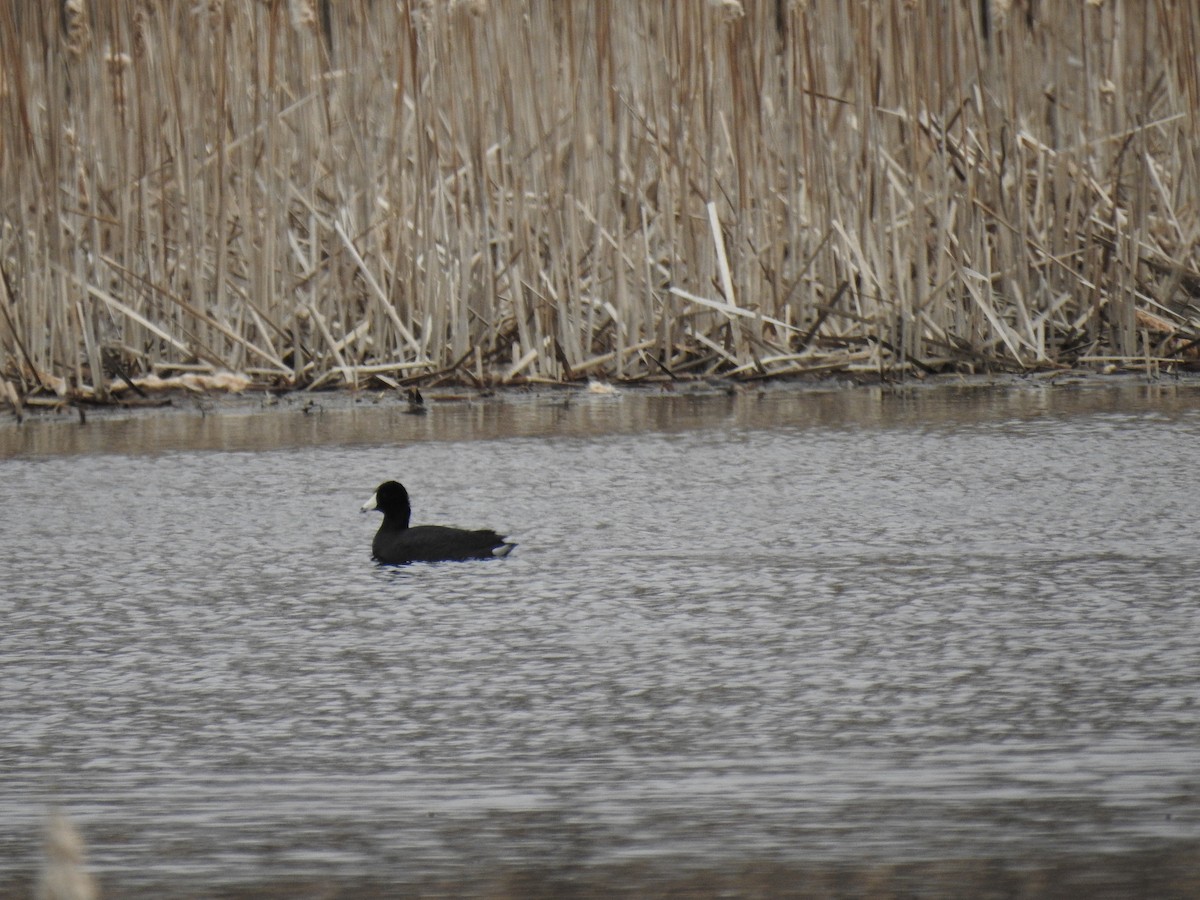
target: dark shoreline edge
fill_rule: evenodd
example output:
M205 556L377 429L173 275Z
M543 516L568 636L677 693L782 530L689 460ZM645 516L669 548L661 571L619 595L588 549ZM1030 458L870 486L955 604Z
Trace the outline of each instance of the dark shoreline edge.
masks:
M766 393L827 393L874 388L893 393L950 389L998 389L1028 387L1114 388L1145 387L1200 387L1200 372L1175 372L1153 375L1125 370L1110 373L1076 369L993 375L939 375L922 378L892 379L869 375L822 377L783 377L751 381L714 377L694 380L614 382L529 383L482 387L467 385L442 385L423 394L430 406L445 404L579 398L591 395L680 396L760 395ZM240 391L193 391L177 388L153 392L144 398L125 395L105 401L70 398L24 406L19 412L9 403L0 404L0 429L43 423L106 421L149 415L216 415L255 412L338 409L364 405L411 407L405 391L329 386L317 390L253 387Z

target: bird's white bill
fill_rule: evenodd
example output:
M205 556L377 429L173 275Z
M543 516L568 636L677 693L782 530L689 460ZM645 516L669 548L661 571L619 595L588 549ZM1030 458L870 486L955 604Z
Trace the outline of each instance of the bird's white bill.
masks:
M360 512L365 512L378 509L377 500L377 495L373 493L369 500L364 503L360 509Z

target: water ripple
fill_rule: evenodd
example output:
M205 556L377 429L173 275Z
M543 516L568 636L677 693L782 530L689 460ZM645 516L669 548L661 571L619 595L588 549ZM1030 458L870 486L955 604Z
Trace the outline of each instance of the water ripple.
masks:
M121 883L185 876L218 880L274 872L431 872L517 860L610 862L651 857L833 859L872 853L884 859L1127 848L1194 835L1200 748L1200 622L1192 607L1200 545L1190 510L1200 418L1147 412L925 426L842 428L795 423L673 432L258 452L2 461L5 630L0 635L0 760L5 778L0 830L14 869L29 869L44 803L67 805L89 834L97 867ZM366 491L390 474L410 483L419 520L497 527L521 542L505 562L384 568L366 559L374 521L356 513Z

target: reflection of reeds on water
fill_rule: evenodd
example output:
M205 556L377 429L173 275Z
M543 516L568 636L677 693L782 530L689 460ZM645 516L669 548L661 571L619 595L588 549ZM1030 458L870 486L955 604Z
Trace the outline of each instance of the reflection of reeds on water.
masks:
M100 895L95 881L85 868L85 846L82 838L68 817L60 812L52 813L47 823L44 862L38 879L35 895L36 900L96 900Z
M1199 335L1190 300L1200 291L1200 128L1200 22L1190 4L1149 4L1135 16L1116 3L1061 4L770 2L651 3L502 0L472 2L112 3L0 3L0 309L0 398L72 395L104 399L152 375L239 373L279 386L671 379L719 373L748 378L790 373L1012 370L1117 361L1149 366L1186 361Z

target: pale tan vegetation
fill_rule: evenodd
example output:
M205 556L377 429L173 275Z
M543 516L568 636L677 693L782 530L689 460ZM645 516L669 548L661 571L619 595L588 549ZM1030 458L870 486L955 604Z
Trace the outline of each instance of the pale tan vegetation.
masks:
M100 896L97 884L86 868L86 846L78 831L68 817L60 812L54 812L47 821L45 840L45 857L36 885L34 894L35 900L96 900Z
M161 3L17 0L0 5L0 391L12 403L40 396L110 397L114 387L148 375L239 373L258 383L294 387L675 378L863 371L893 375L1119 364L1183 365L1200 335L1193 299L1200 293L1200 128L1200 10L1195 3L864 0L384 0Z

